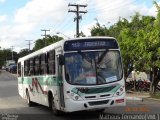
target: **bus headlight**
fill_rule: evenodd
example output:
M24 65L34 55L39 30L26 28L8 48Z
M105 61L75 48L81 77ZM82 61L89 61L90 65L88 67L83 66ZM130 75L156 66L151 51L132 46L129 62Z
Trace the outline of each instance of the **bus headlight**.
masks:
M125 89L123 85L122 87L121 87L117 90L113 96L116 97L116 96L120 96L124 93L124 89Z
M74 100L77 101L82 101L83 100L82 97L75 93L71 92L69 96Z
M71 93L71 96L74 96L74 93Z
M78 100L79 98L79 96L75 96L75 100Z

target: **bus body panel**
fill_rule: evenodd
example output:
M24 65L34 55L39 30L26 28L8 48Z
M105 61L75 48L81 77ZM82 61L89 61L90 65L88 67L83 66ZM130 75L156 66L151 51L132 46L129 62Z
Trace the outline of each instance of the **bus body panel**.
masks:
M19 93L22 98L26 99L26 90L30 91L29 92L30 97L31 101L47 106L49 106L48 97L48 93L51 92L54 98L56 109L66 112L71 112L75 111L88 110L100 109L108 107L117 106L125 106L126 102L125 97L125 90L124 75L121 80L112 83L99 85L73 85L68 83L66 79L66 75L65 72L66 68L58 63L59 59L59 55L63 55L68 52L67 51L63 52L64 43L68 40L64 40L48 46L31 54L19 59L17 63L21 63L21 76L18 77L18 89ZM24 61L29 60L27 59L33 58L42 54L48 54L46 53L52 50L55 50L55 74L53 75L42 75L24 76ZM93 39L95 38L79 38L85 40ZM104 39L112 39L114 38L106 37L102 37ZM85 89L88 89L89 92L85 92ZM101 39L101 37L95 37L97 38ZM69 51L72 52L78 52L76 51ZM115 49L119 51L121 50L117 49ZM89 51L93 51L91 50L86 50ZM102 92L97 92L97 91L101 91ZM78 40L80 39L75 39Z
M65 112L70 112L84 110L92 110L101 109L109 107L120 106L124 106L126 105L126 101L125 96L126 96L124 83L124 79L123 79L119 81L118 82L104 85L92 86L77 86L73 85L71 86L67 83L65 83L65 86L64 93L66 93L65 96L65 103L66 105ZM88 89L91 91L86 91L86 93L84 93L78 92L78 95L77 92L75 89L76 88L84 89ZM74 97L78 96L81 99L76 100L75 101ZM117 93L118 91L120 95L116 95ZM67 93L67 91L72 91L69 93ZM100 91L102 92L97 92ZM90 103L91 105L88 104Z
M116 107L121 106L125 106L126 104L126 100L124 99L125 96L125 92L124 95L117 97L113 98L115 97L111 98L98 100L94 100L80 101L75 101L71 99L66 99L66 111L64 112L72 112L76 111L89 110L93 110L104 109L109 107L113 107L118 106ZM120 100L123 99L125 100L123 101L125 102L120 103L116 103L112 105L111 106L112 101ZM89 103L95 103L95 104L99 102L103 102L107 101L108 102L100 105L89 105Z

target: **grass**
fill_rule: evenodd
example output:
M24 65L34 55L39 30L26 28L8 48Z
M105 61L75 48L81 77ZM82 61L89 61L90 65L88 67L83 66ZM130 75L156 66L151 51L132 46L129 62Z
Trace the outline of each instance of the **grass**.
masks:
M157 94L150 96L153 98L160 99L160 92L156 93Z
M141 91L141 92L127 91L128 94L130 94L134 95L132 94L139 95L145 96L146 95L151 97L149 98L153 98L158 99L160 100L160 91L156 92L155 95L150 96L149 92Z

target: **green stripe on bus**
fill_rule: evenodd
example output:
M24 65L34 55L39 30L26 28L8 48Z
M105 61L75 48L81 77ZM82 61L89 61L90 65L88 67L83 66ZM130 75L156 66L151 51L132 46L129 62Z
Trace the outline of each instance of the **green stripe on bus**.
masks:
M116 85L112 86L114 85L110 85L103 87L89 88L85 90L81 90L83 91L82 93L80 89L79 91L76 87L71 90L73 92L81 96L88 94L92 94L105 93L114 93L122 86L119 84Z
M55 86L59 85L58 84L58 80L59 82L58 77L48 76L47 77L43 76L39 76L37 77L24 77L22 81L22 78L18 78L18 84L28 84L32 84L33 80L38 80L38 82L42 85ZM23 83L22 82L23 80Z

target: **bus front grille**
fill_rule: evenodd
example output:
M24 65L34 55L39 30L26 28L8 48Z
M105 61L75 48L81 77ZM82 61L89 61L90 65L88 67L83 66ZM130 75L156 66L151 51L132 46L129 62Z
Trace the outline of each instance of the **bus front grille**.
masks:
M109 100L104 100L102 101L96 101L88 102L90 106L99 105L108 104Z

